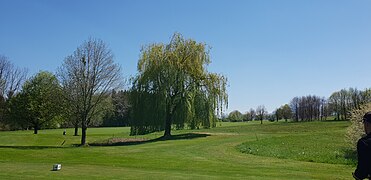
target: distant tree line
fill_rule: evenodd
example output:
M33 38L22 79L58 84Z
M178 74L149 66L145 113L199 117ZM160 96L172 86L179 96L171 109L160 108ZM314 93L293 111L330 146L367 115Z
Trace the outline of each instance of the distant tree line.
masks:
M279 121L277 120L284 119L286 122L289 121L287 120L292 118L292 110L288 104L284 104L286 105L283 105L275 110L275 112L271 114L274 114L274 118L273 120Z
M256 109L250 108L251 109L244 114L243 114L237 110L233 111L228 114L228 116L222 117L222 121L236 122L249 121L257 120L261 121L262 124L264 122L262 121L268 117L268 113L264 105L259 105Z
M304 96L298 97L294 97L288 104L284 104L271 113L263 112L264 107L260 106L255 109L251 109L243 114L236 110L229 113L229 115L222 118L223 121L228 121L232 122L245 121L258 120L262 121L264 119L271 121L277 121L283 119L286 121L289 119L296 122L303 121L326 120L329 116L334 117L335 120L349 120L351 111L359 109L364 105L371 102L371 89L359 90L355 88L350 88L348 89L344 89L335 92L328 98L311 95Z
M326 119L327 115L328 116L326 100L325 99L318 96L311 95L307 95L309 96L295 97L293 98L290 103L291 109L293 113L293 120L296 121L308 121L319 120L323 118Z
M347 120L350 118L350 114L351 110L356 109L360 109L362 105L366 104L370 102L371 102L371 89L366 89L362 91L355 88L351 88L347 89L343 89L339 91L335 92L329 97L328 102L329 108L333 115L339 120Z
M332 93L330 97L326 99L327 98L315 96L310 95L301 97L295 97L291 100L290 104L293 114L293 121L305 121L322 120L326 120L329 116L333 116L337 120L349 120L351 111L353 110L360 109L361 106L370 102L371 102L371 89L366 89L362 91L355 88L351 88L347 89L343 89L339 91Z

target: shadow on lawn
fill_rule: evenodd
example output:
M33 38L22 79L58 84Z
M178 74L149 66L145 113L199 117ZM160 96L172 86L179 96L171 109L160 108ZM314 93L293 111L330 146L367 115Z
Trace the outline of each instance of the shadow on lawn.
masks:
M48 149L62 148L66 148L67 147L57 146L0 146L0 148L11 148L15 149L30 150Z
M326 119L328 120L323 120L319 122L341 122L350 121L348 120L343 120L339 119L341 120L336 119L332 120Z
M209 134L191 133L185 133L187 134L183 134L173 135L169 137L161 137L154 139L149 139L151 140L146 139L134 138L129 139L127 138L112 138L105 141L99 142L89 143L89 146L121 146L136 145L155 142L171 140L182 140L200 138L210 136ZM4 146L0 145L0 148L9 148L25 150L31 150L52 149L69 148L78 147L85 147L78 144L74 144L71 146L63 146L64 142L59 146Z
M191 133L185 133L187 134L183 134L173 135L169 137L161 137L154 139L146 140L148 139L140 139L132 138L134 139L118 138L114 138L106 140L107 141L99 142L89 143L90 146L121 146L136 145L148 143L163 141L172 140L182 140L200 138L210 136L209 134Z

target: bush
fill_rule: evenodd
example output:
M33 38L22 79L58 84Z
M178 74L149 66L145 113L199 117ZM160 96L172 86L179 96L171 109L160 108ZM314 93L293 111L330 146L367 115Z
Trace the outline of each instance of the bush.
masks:
M365 135L363 123L362 121L364 114L370 111L371 111L371 103L370 103L363 105L360 109L354 110L351 113L350 120L351 124L348 128L346 134L346 139L349 144L351 148L351 149L355 150L356 148L357 141L363 136Z

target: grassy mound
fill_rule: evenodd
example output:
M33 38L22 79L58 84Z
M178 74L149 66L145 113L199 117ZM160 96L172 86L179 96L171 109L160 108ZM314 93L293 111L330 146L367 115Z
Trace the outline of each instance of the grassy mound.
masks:
M309 134L278 137L274 137L250 142L246 142L242 144L237 146L237 147L241 152L255 155L291 159L312 162L328 163L341 164L349 164L353 165L356 163L356 159L348 157L348 149L344 144L344 140L341 138L334 138L334 136L343 136L339 133L335 134L317 134L313 135Z
M282 125L282 130L276 129L276 135L261 139L257 138L254 140L243 143L237 146L237 149L244 153L255 155L279 158L292 159L302 161L339 164L345 164L354 165L356 162L355 156L350 156L347 144L344 139L345 129L347 122L327 121L329 122L292 123L289 123L285 125ZM275 128L271 128L265 132L271 132Z

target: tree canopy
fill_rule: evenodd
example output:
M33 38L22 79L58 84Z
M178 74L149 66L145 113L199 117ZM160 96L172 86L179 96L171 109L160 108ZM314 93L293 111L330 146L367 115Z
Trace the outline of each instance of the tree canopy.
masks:
M11 99L10 104L10 112L11 116L15 123L20 124L25 127L32 126L34 129L34 134L37 134L39 129L44 126L50 126L50 122L57 119L57 118L61 113L61 107L62 93L61 88L57 79L51 72L41 71L27 81L24 84L21 92Z
M203 43L198 43L191 39L184 39L182 35L175 33L169 44L152 44L144 47L141 51L141 56L138 63L138 74L133 80L133 85L131 91L132 117L131 126L131 134L143 134L158 131L165 130L164 135L166 137L171 135L171 126L175 124L175 128L182 129L186 123L192 128L215 126L216 114L220 113L227 104L228 97L226 90L227 80L225 76L219 74L208 72L207 67L211 62L209 55L209 48Z
M235 110L231 112L230 112L228 116L228 120L234 122L239 121L243 121L244 116L243 115L240 111L236 110Z

